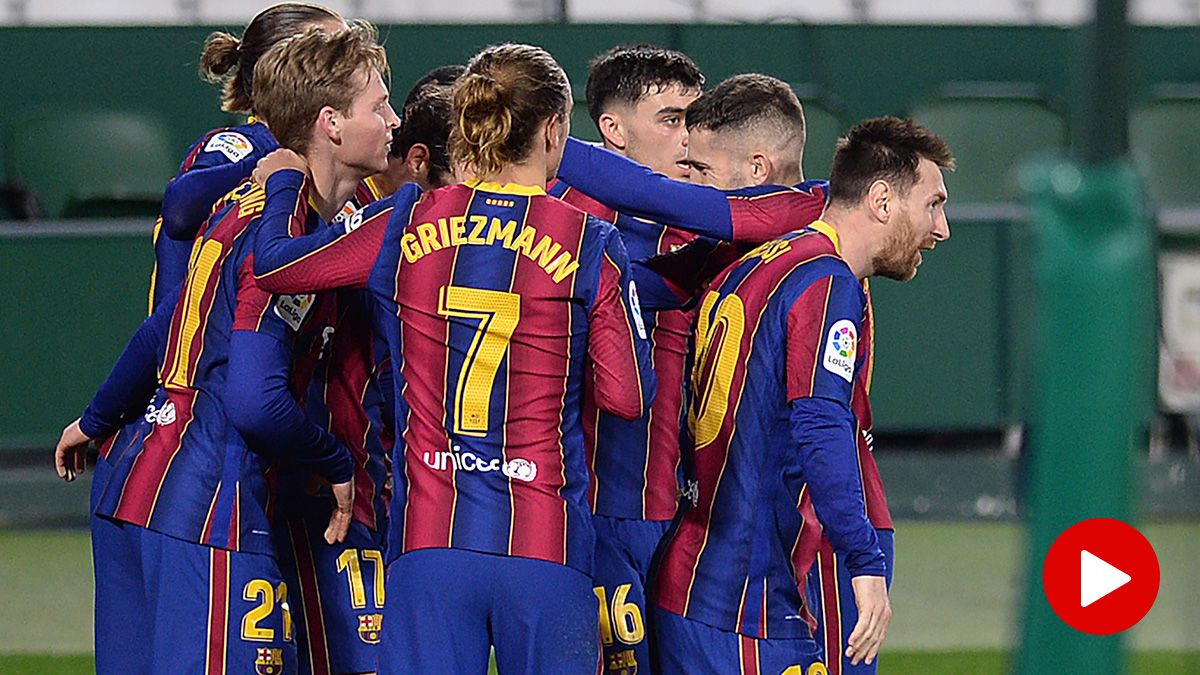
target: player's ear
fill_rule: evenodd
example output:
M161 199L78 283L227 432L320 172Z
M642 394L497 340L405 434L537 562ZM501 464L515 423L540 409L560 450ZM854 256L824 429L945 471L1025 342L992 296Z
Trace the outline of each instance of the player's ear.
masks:
M569 118L564 116L553 115L547 119L544 130L545 134L546 151L556 155L560 148L565 147L566 136L569 131Z
M760 152L754 152L749 156L750 171L750 175L754 185L762 185L768 182L769 177L772 175L773 163L771 159L767 154Z
M600 115L598 122L599 131L603 139L611 146L619 150L624 151L627 145L627 136L621 117L610 112L605 112Z
M883 223L887 223L892 212L895 208L895 194L890 184L884 180L876 180L869 186L866 198L866 206L876 220Z
M323 135L333 143L337 145L341 143L342 130L341 129L342 117L340 112L336 109L330 106L323 106L319 111L317 117L317 125Z
M415 143L406 153L404 159L404 163L410 175L420 178L427 182L432 177L428 175L430 168L430 151L427 145L422 143Z

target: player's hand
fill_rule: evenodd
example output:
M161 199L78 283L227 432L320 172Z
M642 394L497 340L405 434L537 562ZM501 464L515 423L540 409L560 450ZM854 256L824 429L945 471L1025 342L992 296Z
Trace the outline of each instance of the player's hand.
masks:
M80 430L80 420L76 419L64 429L55 449L55 467L59 477L69 482L85 471L87 446L93 440Z
M886 630L892 614L886 586L886 579L881 576L858 576L851 580L852 586L859 615L858 621L848 640L846 655L854 666L864 661L869 666L877 656L886 635Z
M331 484L331 488L336 504L324 537L329 545L344 541L348 532L352 517L352 508L354 492L353 479L347 482Z
M258 161L252 175L253 180L260 186L265 188L267 181L271 175L280 170L291 169L307 172L307 165L304 159L294 151L286 148L279 148L269 153Z

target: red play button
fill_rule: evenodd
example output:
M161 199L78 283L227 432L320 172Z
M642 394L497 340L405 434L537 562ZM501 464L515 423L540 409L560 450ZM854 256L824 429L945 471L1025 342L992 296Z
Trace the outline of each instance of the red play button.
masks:
M1156 554L1150 544L1138 530L1118 520L1096 518L1080 522L1068 529L1055 540L1048 553L1043 568L1043 585L1048 600L1055 613L1066 623L1076 629L1091 634L1110 634L1126 630L1142 619L1153 605L1159 589L1160 575Z

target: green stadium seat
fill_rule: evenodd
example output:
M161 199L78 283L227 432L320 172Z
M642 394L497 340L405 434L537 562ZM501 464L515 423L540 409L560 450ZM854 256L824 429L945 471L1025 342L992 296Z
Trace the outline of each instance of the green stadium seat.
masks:
M801 96L805 116L806 138L803 161L803 171L806 179L827 179L838 140L850 127L831 105L818 98Z
M912 111L912 117L946 139L957 161L957 170L946 175L945 180L952 203L1003 203L1020 201L1021 195L1016 172L1023 162L1034 156L1065 152L1069 144L1066 119L1045 100L1020 85L985 84L981 85L961 85L947 89L944 95Z
M1200 90L1195 95L1160 98L1137 106L1130 112L1129 129L1130 150L1135 163L1144 176L1149 197L1154 207L1161 208L1195 207L1200 204L1200 181L1197 174L1197 150L1200 146Z
M4 146L7 175L21 180L38 198L47 217L155 216L159 210L163 187L177 168L166 125L157 118L136 113L111 111L39 114L14 123L10 126Z

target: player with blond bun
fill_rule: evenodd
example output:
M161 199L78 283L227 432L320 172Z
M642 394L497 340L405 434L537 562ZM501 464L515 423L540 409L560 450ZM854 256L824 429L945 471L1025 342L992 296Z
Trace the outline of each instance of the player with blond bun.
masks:
M592 673L598 666L597 606L591 580L594 542L580 411L586 386L600 407L627 419L640 416L654 396L654 381L623 245L614 227L545 194L544 184L555 173L569 129L571 90L563 70L546 51L531 45L507 44L487 48L474 57L454 87L452 159L475 173L467 182L422 194L409 188L354 217L345 236L287 238L291 214L307 200L308 184L293 156L267 156L257 173L267 178L268 205L254 254L259 284L279 292L315 291L333 284L370 287L391 351L397 396L397 426L381 673L486 672L491 646L501 673Z
M273 5L261 11L249 22L240 38L222 31L210 33L201 52L199 71L204 80L222 83L221 108L223 112L250 116L245 124L214 129L204 134L186 153L177 176L165 188L161 216L154 229L155 267L151 280L150 310L184 278L192 245L199 229L208 217L215 202L249 175L258 159L278 146L263 119L257 115L253 97L253 74L256 63L267 50L279 41L314 27L332 31L346 26L338 12L315 4L290 2Z

